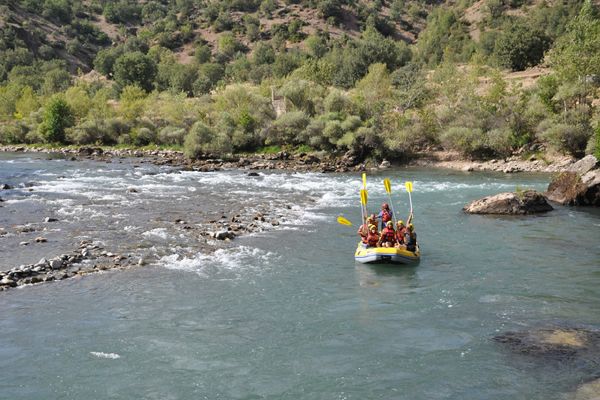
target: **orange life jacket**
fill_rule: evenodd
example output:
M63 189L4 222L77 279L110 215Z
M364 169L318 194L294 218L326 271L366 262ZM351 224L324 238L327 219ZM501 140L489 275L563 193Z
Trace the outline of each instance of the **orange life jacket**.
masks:
M377 246L377 244L379 241L379 235L376 233L369 232L368 236L367 237L367 245L373 247Z
M399 228L396 232L396 238L398 242L398 243L403 244L405 239L406 227L401 227L403 228Z
M386 227L382 230L381 235L381 242L386 242L395 243L396 238L396 234L394 230Z
M390 221L392 218L392 216L389 210L384 209L381 213L382 215L382 220L384 223Z

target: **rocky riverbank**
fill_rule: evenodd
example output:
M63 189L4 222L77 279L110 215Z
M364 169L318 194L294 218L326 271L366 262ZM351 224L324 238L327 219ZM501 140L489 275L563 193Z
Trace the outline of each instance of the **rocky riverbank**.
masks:
M158 165L172 165L206 172L232 169L253 170L282 170L302 172L345 172L386 169L398 163L385 160L363 160L351 151L339 155L323 152L301 153L290 153L283 151L272 154L229 155L225 157L208 157L197 160L188 160L181 151L169 150L153 150L105 148L84 146L76 148L68 147L52 149L13 145L14 146L0 146L0 151L9 152L37 152L63 155L70 160L85 159L93 159L103 161L110 161L116 158L141 158ZM569 156L546 153L533 153L526 156L523 150L508 158L475 161L466 159L454 152L430 150L416 153L411 160L403 161L401 165L453 169L467 172L476 171L491 171L507 173L534 172L556 173L568 170L576 160Z
M466 172L479 171L490 171L508 173L531 172L553 173L562 172L568 170L576 161L573 157L555 154L545 153L538 153L526 155L523 151L509 157L501 159L481 160L468 160L461 157L458 153L442 151L431 151L426 153L419 153L417 158L416 158L408 164L423 167L432 167L452 169Z
M60 148L54 149L19 146L1 146L0 151L9 152L29 152L57 154L74 161L80 159L91 159L101 161L113 161L120 158L139 158L157 165L165 165L176 166L204 172L238 169L245 170L279 170L301 172L339 172L362 171L370 167L378 168L378 166L362 162L352 152L348 152L341 156L330 155L324 152L312 153L289 153L284 151L272 154L229 155L225 157L208 157L196 160L187 159L181 151L169 150L112 149L105 149L98 147ZM390 162L384 162L379 167L386 168L390 166Z
M49 259L43 258L38 263L18 266L6 271L0 271L0 291L21 286L48 282L81 276L97 272L115 269L124 269L133 266L141 266L145 263L142 258L108 252L99 245L87 240L80 242L79 249Z

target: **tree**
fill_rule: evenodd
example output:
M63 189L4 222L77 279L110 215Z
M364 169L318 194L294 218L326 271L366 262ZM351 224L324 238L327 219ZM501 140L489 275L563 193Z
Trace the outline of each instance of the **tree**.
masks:
M65 139L65 129L72 126L74 122L73 114L71 109L63 97L58 95L51 98L46 105L42 122L37 129L46 142L51 143L64 143Z
M579 80L585 80L593 75L600 76L600 18L595 17L596 12L590 0L586 0L578 15L569 27L567 34L559 38L554 49L550 52L550 59L551 63L561 78L568 81Z
M136 51L131 53L126 53L122 55L116 60L114 68L114 77L116 82L122 87L129 85L136 85L148 92L153 89L153 81L156 74L156 64L150 57L140 52Z
M514 71L520 71L532 66L536 65L543 59L545 51L550 47L551 41L549 37L543 32L525 24L519 22L508 26L496 41L495 50L498 60L502 66L510 68Z

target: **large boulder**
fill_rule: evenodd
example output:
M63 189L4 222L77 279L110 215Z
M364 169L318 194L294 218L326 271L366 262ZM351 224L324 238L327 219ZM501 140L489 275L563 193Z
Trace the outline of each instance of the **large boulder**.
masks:
M526 190L526 191L515 193L508 192L486 197L472 202L464 207L463 211L470 214L489 214L512 215L522 215L546 212L554 209L547 201L545 196L533 190Z
M589 155L575 163L566 171L561 173L554 178L549 185L546 194L549 200L565 205L582 206L600 206L600 165L596 157Z

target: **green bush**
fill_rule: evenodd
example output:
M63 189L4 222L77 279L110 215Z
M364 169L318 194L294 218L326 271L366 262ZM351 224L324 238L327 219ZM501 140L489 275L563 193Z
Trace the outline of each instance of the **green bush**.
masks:
M532 66L536 65L542 61L544 54L551 44L550 38L543 32L530 26L524 22L505 25L503 32L496 40L495 51L496 56L500 64L505 67L510 68L514 71L520 71Z
M301 138L301 134L309 123L310 119L303 111L292 111L294 112L289 112L276 119L269 127L265 129L264 137L266 145L282 145L291 144L296 145L302 143Z
M586 152L589 148L589 150L588 154L594 154L597 159L600 160L600 124L599 122L595 131L594 137L590 138L590 140L588 143L588 147L586 148Z
M185 137L184 148L184 154L191 159L196 159L208 153L213 153L222 154L231 151L231 143L225 135L219 133L202 122L198 120L191 128Z
M541 137L552 145L557 150L568 153L576 157L580 157L584 154L588 141L593 133L589 126L583 124L571 125L573 124L555 123L541 133Z
M474 157L479 157L486 156L490 153L486 136L480 128L456 127L451 127L441 134L441 142L444 148L457 151L465 156Z
M163 128L159 131L157 139L159 144L168 145L183 145L186 132L184 128L172 126L168 126Z
M132 143L136 146L146 146L156 142L157 138L155 132L147 127L141 127L134 130L130 133Z
M0 143L5 144L23 144L27 142L27 135L29 131L29 127L23 123L18 122L14 123L5 125L0 128Z
M114 80L122 87L129 85L136 85L145 90L146 91L151 91L153 87L153 83L157 70L155 62L148 56L138 51L130 53L126 53L118 57L115 62L114 69Z
M65 143L65 130L73 125L74 121L73 115L70 107L62 96L54 96L46 104L42 122L38 127L39 135L48 143Z
M119 133L119 129L117 128L107 120L99 120L94 119L90 120L87 120L72 128L68 129L67 137L69 142L78 144L114 145L118 143Z

